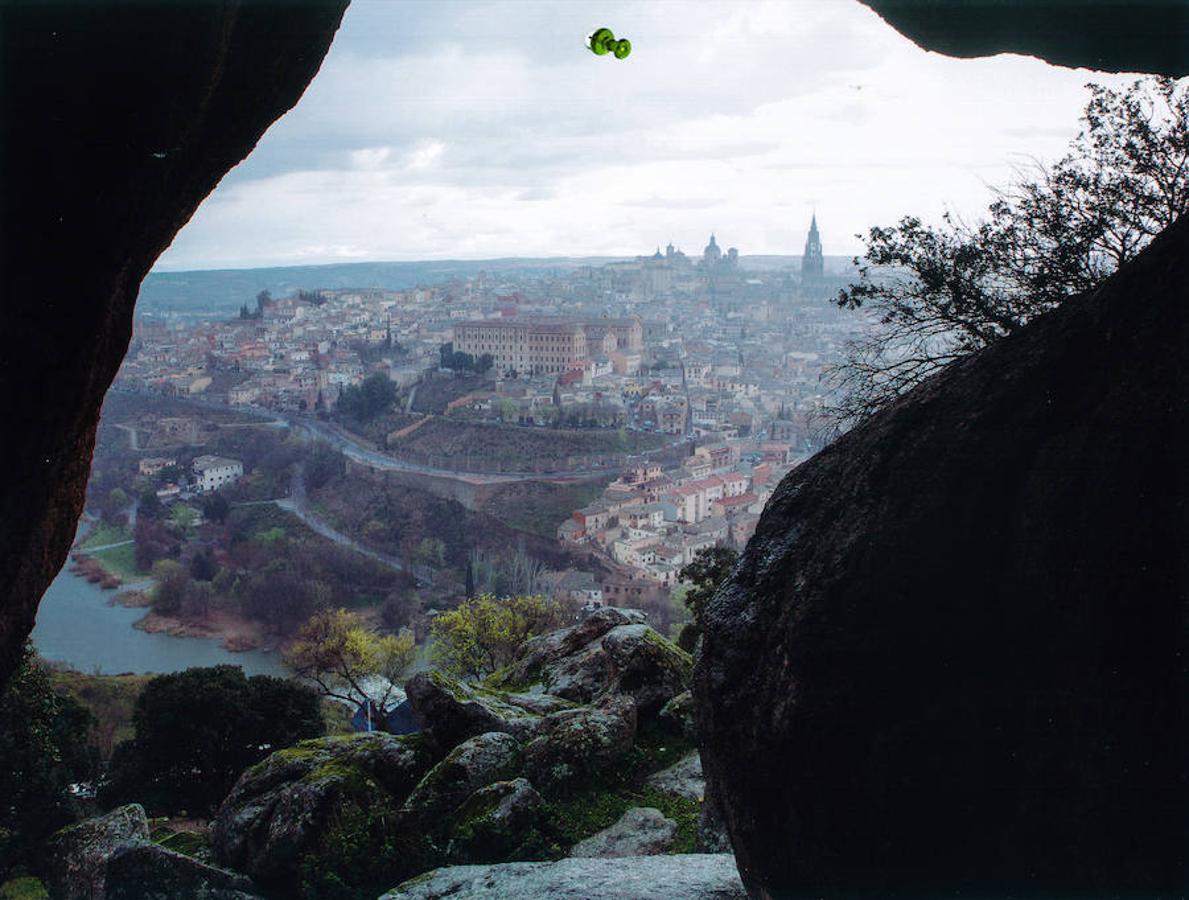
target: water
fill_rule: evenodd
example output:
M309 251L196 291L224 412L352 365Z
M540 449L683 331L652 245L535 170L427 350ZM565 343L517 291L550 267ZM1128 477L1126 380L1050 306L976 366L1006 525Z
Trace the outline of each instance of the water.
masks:
M64 569L47 589L39 607L32 639L39 654L47 660L63 663L85 673L113 674L126 673L169 673L192 667L232 664L241 666L246 674L286 675L278 654L258 650L233 653L225 650L218 639L183 638L139 631L131 626L147 611L109 604L116 592L105 591Z

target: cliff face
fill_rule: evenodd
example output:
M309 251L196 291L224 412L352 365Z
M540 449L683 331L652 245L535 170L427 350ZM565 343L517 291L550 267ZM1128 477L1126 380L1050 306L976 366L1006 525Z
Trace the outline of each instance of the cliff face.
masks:
M1152 896L1178 893L1184 884L1184 670L1186 390L1185 310L1189 295L1189 221L1182 219L1104 286L934 378L797 469L779 486L731 580L711 603L695 683L708 783L722 804L744 881L759 896Z
M5 340L0 362L0 407L6 432L0 453L5 486L0 495L0 683L8 677L28 632L41 594L63 563L81 510L100 404L130 340L133 305L143 276L223 175L246 156L269 125L295 103L317 71L338 26L348 0L283 0L259 3L224 0L220 2L41 4L0 5L0 118L5 124L0 271L3 287L0 328Z

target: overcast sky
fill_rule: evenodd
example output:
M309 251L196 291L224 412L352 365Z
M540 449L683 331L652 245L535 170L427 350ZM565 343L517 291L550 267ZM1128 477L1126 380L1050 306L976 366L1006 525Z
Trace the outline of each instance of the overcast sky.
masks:
M743 254L800 254L811 212L816 210L827 255L859 252L857 233L912 212L932 220L948 208L970 217L986 206L989 184L1001 183L1027 157L1056 158L1078 130L1087 81L1122 84L1132 78L1061 69L1021 56L958 61L917 49L856 0L515 2L354 0L320 72L296 108L272 127L249 158L222 181L156 266L162 270L397 260L637 254L671 241L688 252L700 253L710 232ZM602 24L633 41L629 60L595 57L584 48L585 35Z

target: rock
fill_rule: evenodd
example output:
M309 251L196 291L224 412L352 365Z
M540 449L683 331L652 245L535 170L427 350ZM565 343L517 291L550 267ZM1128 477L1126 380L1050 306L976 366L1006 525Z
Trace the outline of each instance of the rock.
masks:
M709 787L719 800L744 880L756 895L950 896L976 885L980 896L1179 896L1184 887L1184 736L1168 723L1184 722L1187 409L1185 379L1189 217L1183 217L1095 292L1074 299L929 380L792 471L780 484L732 576L707 605L694 685L700 744Z
M348 0L313 3L249 4L178 3L0 4L0 83L4 84L4 121L36 122L37 142L6 142L3 163L0 328L8 346L0 378L2 421L23 423L4 446L5 489L0 495L0 685L6 682L17 664L42 594L65 562L84 500L101 403L128 347L140 283L159 255L223 176L252 150L270 124L297 103L331 43ZM54 270L58 303L47 303L39 293L48 270ZM18 390L20 383L37 385L37 390Z
M646 784L664 792L699 801L703 799L705 792L705 782L699 753L695 750L688 754L672 766L651 775L646 779Z
M292 888L302 862L342 852L334 848L339 841L400 844L413 857L421 850L419 836L401 831L398 810L434 761L421 737L373 733L305 741L291 749L279 751L244 773L220 808L213 827L212 842L216 857L221 863L246 872L264 883ZM356 834L338 833L344 829L355 829Z
M48 865L44 881L52 896L69 900L80 898L104 897L107 861L117 849L131 842L149 842L149 830L144 808L138 804L130 804L115 809L103 816L88 819L57 831L47 842L45 857Z
M208 865L192 858L151 843L131 843L119 848L108 861L105 900L177 900L184 897L190 900L259 900L251 881L243 875Z
M704 796L698 820L695 845L698 852L705 853L715 853L732 852L729 835L719 807L712 794L708 794Z
M420 672L407 683L406 690L416 715L441 749L445 751L474 736L491 732L503 732L522 740L527 739L540 721L540 716L519 705L509 702L498 692L482 688L474 688L441 672Z
M522 647L515 662L489 680L493 686L502 687L536 684L553 695L580 703L591 703L609 695L620 694L632 697L642 718L650 719L669 699L687 689L692 665L690 656L645 624L640 611L603 608L573 626L533 638Z
M669 852L676 843L677 824L653 807L630 808L615 824L576 844L569 852L569 857L626 857L658 855Z
M535 786L543 789L553 787L576 777L595 774L606 769L632 748L636 731L636 718L634 705L627 697L609 699L602 707L584 707L551 714L543 719L534 738L525 747L525 773Z
M536 825L541 815L544 800L525 778L512 780L496 782L477 791L465 802L456 815L447 852L449 859L462 863L495 862L520 856L523 848L537 840Z
M381 900L493 900L497 898L549 898L553 900L697 900L747 900L731 854L684 854L680 855L605 859L573 858L552 862L518 862L495 865L452 866L435 870L408 882L383 896Z
M63 829L52 836L47 844L45 882L51 896L59 900L169 900L179 897L198 898L202 900L253 900L256 896L251 881L244 876L211 866L157 845L150 840L148 824L143 808L136 803Z
M685 691L671 698L658 712L658 721L661 727L673 734L678 734L691 741L696 742L696 724L693 709L692 692Z
M433 822L452 812L476 791L494 783L512 778L519 774L522 747L519 742L510 735L500 732L490 732L469 739L458 746L424 776L405 802L403 810L423 822Z

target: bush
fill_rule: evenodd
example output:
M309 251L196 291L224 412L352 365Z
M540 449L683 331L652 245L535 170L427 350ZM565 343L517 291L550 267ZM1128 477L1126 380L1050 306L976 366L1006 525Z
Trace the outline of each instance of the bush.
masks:
M133 716L135 738L117 745L105 782L101 785L100 802L105 806L138 801L156 814L208 814L214 811L242 771L273 752L324 732L320 699L314 691L295 682L268 676L246 677L238 666L223 665L209 668L196 668L151 679L138 699Z

